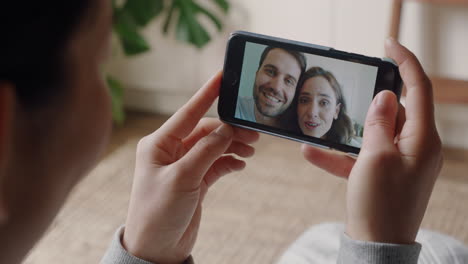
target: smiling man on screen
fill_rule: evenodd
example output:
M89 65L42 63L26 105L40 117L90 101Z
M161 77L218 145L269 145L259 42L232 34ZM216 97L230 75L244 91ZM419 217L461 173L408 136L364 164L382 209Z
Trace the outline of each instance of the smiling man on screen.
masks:
M276 127L280 127L279 118L288 108L292 103L301 74L305 71L306 65L306 61L305 57L302 53L269 46L265 48L261 56L253 88L253 97L241 97L238 99L235 117L241 119L262 124Z

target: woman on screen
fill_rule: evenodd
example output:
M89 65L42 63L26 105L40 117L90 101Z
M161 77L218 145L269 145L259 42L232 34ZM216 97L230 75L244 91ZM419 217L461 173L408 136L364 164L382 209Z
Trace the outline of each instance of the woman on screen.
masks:
M344 144L350 144L354 136L354 132L352 122L346 112L346 103L340 86L333 74L319 67L312 67L304 73L301 79L297 102L297 118L299 127L303 134L314 137L325 139Z

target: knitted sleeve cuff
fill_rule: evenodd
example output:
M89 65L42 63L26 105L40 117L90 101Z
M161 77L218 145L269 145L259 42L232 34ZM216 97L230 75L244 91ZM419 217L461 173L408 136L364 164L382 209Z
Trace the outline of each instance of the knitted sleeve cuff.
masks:
M341 237L341 243L338 255L338 264L345 264L349 263L358 264L417 264L421 249L421 245L417 243L407 245L371 242L354 240L345 234L343 233Z
M103 264L156 264L158 263L153 263L139 258L132 255L128 252L125 249L122 245L121 241L124 231L124 226L121 226L115 233L111 243L100 263ZM181 264L194 264L192 257L190 256L187 260Z

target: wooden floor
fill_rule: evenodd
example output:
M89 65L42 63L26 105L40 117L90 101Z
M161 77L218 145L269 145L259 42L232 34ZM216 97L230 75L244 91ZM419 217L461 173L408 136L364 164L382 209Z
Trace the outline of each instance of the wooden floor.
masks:
M304 161L299 151L300 144L264 135L256 145L257 151L244 171L230 175L220 180L209 193L206 199L200 234L193 254L197 263L209 264L270 263L274 262L286 247L310 226L326 221L344 221L346 182L323 172ZM135 148L139 138L158 128L167 118L141 114L131 114L126 126L115 130L108 152L101 162L90 175L83 180L75 189L61 212L43 239L32 252L25 262L38 264L87 263L98 263L106 248L114 232L125 220L133 173ZM436 186L423 223L423 227L443 232L468 244L468 151L448 149L445 152L446 162Z

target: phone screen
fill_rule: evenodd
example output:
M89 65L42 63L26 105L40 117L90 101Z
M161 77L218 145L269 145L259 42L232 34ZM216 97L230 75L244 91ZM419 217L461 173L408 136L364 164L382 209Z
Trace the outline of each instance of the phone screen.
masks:
M363 127L367 111L372 101L379 67L280 48L250 42L246 42L243 57L235 114L235 118L264 125L268 125L276 128L306 137L311 137L359 148L362 143Z
M246 32L239 31L233 33L227 45L223 76L218 107L219 116L225 122L238 126L289 139L354 154L358 154L362 145L365 117L375 95L382 90L389 90L400 96L402 84L397 65L384 59L360 55L316 45Z

